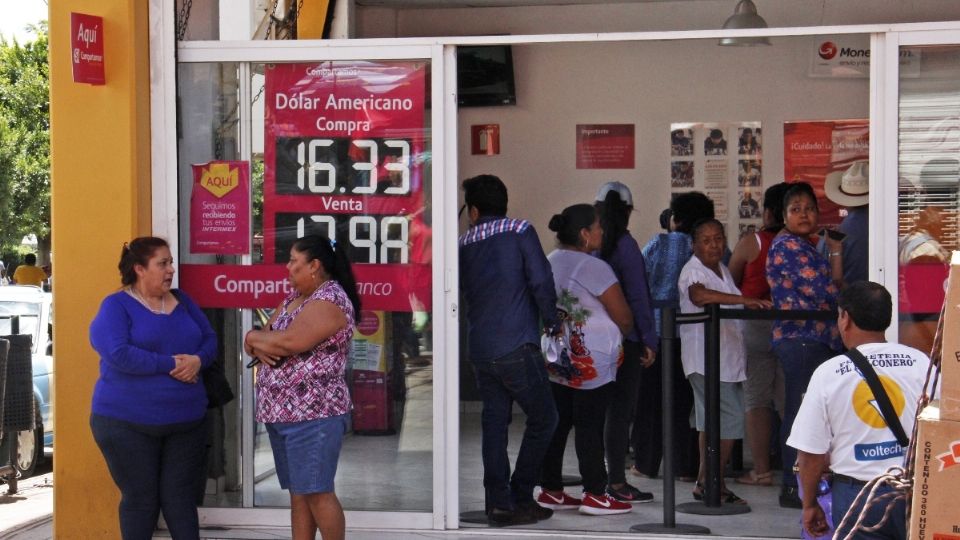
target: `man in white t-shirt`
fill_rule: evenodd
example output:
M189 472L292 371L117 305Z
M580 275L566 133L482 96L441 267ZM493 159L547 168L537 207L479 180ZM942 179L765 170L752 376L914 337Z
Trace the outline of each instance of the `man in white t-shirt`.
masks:
M832 490L832 518L840 538L847 532L840 530L841 521L865 484L894 466L902 466L905 452L884 419L867 383L853 363L845 354L823 362L814 372L786 444L798 450L799 478L803 494L803 528L814 536L823 535L828 528L824 513L817 501L817 487L822 473L829 467L834 472ZM857 281L841 291L838 300L838 325L844 345L863 354L877 373L906 433L912 433L918 397L922 393L929 362L928 356L913 348L886 342L884 334L891 321L892 307L891 296L883 286L869 281ZM855 538L906 538L904 500L897 500L883 528L876 532L857 531ZM883 517L886 503L869 506L863 526L875 526ZM860 511L857 507L845 529L850 529ZM892 489L883 484L877 494L888 493Z

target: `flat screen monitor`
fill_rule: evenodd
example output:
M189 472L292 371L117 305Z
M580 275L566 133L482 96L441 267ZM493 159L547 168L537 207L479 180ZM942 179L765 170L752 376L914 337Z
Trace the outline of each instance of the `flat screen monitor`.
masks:
M460 46L457 51L458 65L457 73L458 79L458 105L464 107L516 105L516 98L511 47L507 45L497 45L493 46Z

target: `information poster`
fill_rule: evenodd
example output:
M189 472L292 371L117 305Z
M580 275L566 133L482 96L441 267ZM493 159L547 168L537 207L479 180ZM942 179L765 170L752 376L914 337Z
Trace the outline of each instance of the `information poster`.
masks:
M208 307L268 307L277 305L289 289L285 267L293 241L308 234L322 234L333 240L336 250L346 250L353 268L364 309L388 311L431 310L430 224L425 219L424 169L430 160L425 141L426 62L329 61L318 63L266 64L265 69L264 197L263 204L264 264L248 266L182 265L181 278L201 305Z
M819 224L824 225L838 225L845 215L845 208L841 216L841 207L827 199L825 193L825 179L829 173L846 171L855 161L869 159L869 120L855 120L788 122L784 124L784 178L789 182L804 181L812 185L817 196L820 211Z
M192 165L194 180L191 197L190 212L190 252L199 254L242 255L250 252L250 174L249 163L244 161L214 161L204 164Z
M631 124L577 124L576 129L576 169L633 169L635 165L635 126Z
M730 243L736 243L737 234L755 230L761 226L761 215L755 201L762 200L763 184L762 145L762 131L760 122L734 122L730 123L671 123L670 138L670 183L672 196L689 191L702 191L713 201L716 218L725 224Z

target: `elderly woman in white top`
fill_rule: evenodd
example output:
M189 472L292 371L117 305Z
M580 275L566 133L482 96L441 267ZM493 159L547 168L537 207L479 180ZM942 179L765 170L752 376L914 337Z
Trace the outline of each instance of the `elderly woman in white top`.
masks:
M692 233L694 256L686 263L679 276L680 306L683 313L700 312L703 305L714 303L751 308L771 308L771 301L743 297L728 269L721 261L726 243L723 225L715 219L705 219L694 225ZM743 437L743 421L744 409L742 383L746 378L746 357L740 321L725 320L721 322L720 353L721 463L726 463L735 440ZM693 495L696 500L702 500L706 467L704 345L704 330L702 324L688 324L680 327L680 338L683 344L681 355L684 371L693 389L695 402L693 423L699 433L700 463L698 478ZM721 502L745 505L743 500L727 489L721 477Z

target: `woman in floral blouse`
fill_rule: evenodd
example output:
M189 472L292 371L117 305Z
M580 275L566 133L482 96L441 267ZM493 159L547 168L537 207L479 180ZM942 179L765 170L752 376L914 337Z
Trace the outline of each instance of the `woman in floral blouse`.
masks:
M767 264L767 278L774 310L835 310L838 288L842 282L841 242L827 237L828 253L827 258L817 252L813 239L818 230L818 207L813 189L805 182L793 183L784 196L784 227L774 239L768 253ZM783 485L780 496L780 506L800 508L796 478L792 472L797 452L785 444L813 371L825 360L835 356L842 348L835 321L809 320L776 320L773 325L773 349L783 367L785 387L785 409L780 435L780 440L783 463Z
M352 407L344 375L350 345L360 305L352 270L344 252L324 236L310 235L297 240L291 249L287 266L289 283L293 289L273 314L265 329L249 331L244 339L245 351L265 365L258 371L256 419L266 424L280 486L290 491L293 539L314 538L318 529L324 540L343 540L345 527L343 510L334 492L334 478L343 438L349 425L349 413Z

